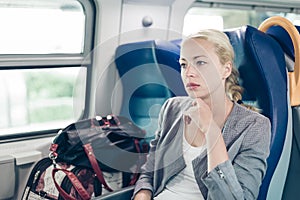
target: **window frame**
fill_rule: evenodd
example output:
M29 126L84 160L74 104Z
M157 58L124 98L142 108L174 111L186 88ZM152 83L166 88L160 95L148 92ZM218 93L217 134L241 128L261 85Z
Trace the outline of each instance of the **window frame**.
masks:
M191 6L191 7L195 7L204 6L208 8L224 8L231 9L256 10L264 10L278 12L286 12L291 13L300 14L300 2L298 3L295 2L291 3L287 3L283 1L272 1L272 2L265 0L254 0L250 1L232 0L196 0Z
M90 104L90 97L91 93L89 89L91 86L91 77L93 61L93 55L92 51L94 47L95 28L96 18L96 5L94 1L86 0L77 0L82 6L85 17L85 28L84 33L85 35L83 43L83 49L82 53L66 53L44 54L0 54L0 70L28 69L49 68L74 67L87 67L86 88L84 110L80 118L84 118L88 116L88 112ZM28 139L47 137L51 136L56 134L60 127L48 130L40 130L29 132L23 133L19 133L0 136L0 144L10 142Z
M294 14L298 16L300 16L300 2L298 3L293 4L284 2L276 1L276 2L264 0L244 1L238 0L196 0L190 5L185 14L185 16L187 15L190 10L194 8L205 9L216 9L223 10L221 9L228 10L239 10L250 11L259 13L260 12L262 13L273 12L278 14L273 14L275 15L279 14L279 15L283 14L286 16L290 14ZM236 26L230 27L226 27L225 25L224 29L227 29L236 28ZM185 24L183 22L182 33L183 35L185 31L184 28ZM250 24L243 24L246 25L250 25L255 27L259 25L259 24L252 25Z

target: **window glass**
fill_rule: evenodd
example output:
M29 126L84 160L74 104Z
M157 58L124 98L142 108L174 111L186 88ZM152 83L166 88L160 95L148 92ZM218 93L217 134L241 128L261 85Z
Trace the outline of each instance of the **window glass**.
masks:
M86 67L70 67L68 68L29 69L19 70L0 70L0 89L1 93L0 100L0 135L6 135L12 133L21 133L40 130L44 130L64 127L69 123L79 118L84 108L85 95L86 77Z
M83 47L85 23L85 16L81 4L76 1L67 1L69 0L59 1L56 0L52 1L46 0L30 1L12 1L9 0L0 2L0 25L1 29L0 34L0 54L40 54L63 53L83 53Z
M275 15L279 15L285 17L290 20L296 25L300 25L300 15L292 13L275 12L271 11L259 10L260 9L254 10L247 10L228 8L211 8L203 7L199 6L190 8L187 13L184 20L183 34L186 35L197 32L199 30L205 28L214 28L220 30L232 28L240 27L244 25L250 25L254 27L258 27L264 20L270 17Z

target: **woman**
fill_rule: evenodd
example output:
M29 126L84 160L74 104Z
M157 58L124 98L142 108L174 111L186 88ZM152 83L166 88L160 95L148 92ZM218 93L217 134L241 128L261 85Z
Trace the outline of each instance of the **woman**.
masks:
M203 30L196 34L189 37L182 42L180 56L181 76L189 97L177 97L169 99L161 109L156 137L151 143L151 147L147 162L142 169L142 173L135 186L134 199L137 200L154 198L156 200L181 199L256 199L258 195L260 186L266 170L266 159L269 155L270 133L270 123L268 119L257 112L238 104L241 100L241 93L242 89L238 84L237 80L238 72L233 66L234 52L228 38L222 31L210 30Z

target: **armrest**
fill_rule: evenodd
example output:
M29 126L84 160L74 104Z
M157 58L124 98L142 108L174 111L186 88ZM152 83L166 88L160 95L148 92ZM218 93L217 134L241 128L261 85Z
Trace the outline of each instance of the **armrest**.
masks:
M132 196L134 190L134 186L128 186L130 187L126 187L119 190L117 190L113 192L107 193L98 197L95 198L95 200L130 200Z

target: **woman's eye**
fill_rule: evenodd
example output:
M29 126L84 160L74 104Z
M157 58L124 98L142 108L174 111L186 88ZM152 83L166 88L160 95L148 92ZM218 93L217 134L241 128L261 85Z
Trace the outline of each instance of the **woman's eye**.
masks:
M180 63L180 67L183 69L185 69L187 65L185 64L187 63Z
M205 64L206 64L206 62L201 60L197 61L196 62L196 66L201 66Z

